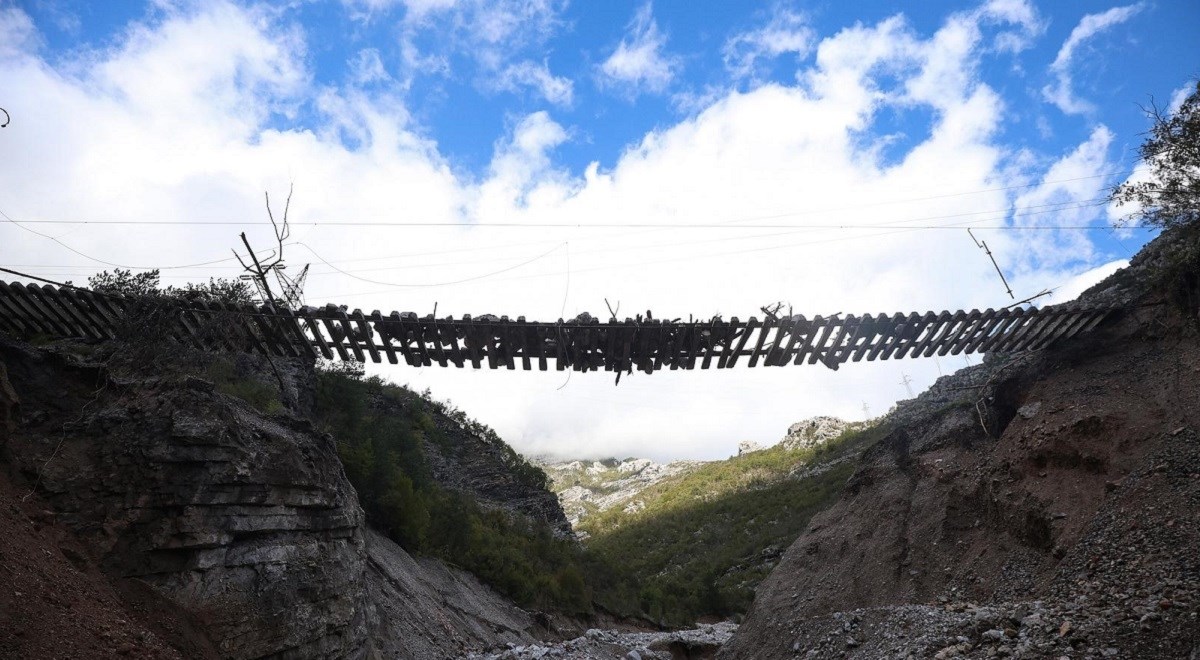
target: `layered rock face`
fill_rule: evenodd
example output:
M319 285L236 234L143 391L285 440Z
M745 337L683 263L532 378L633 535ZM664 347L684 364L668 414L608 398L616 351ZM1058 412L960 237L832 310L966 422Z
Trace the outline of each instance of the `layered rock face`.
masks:
M1200 343L1194 321L1159 298L1142 297L1097 332L1049 350L993 360L950 377L890 416L891 433L862 457L839 502L813 520L761 586L745 623L720 656L725 658L838 657L1077 657L1184 658L1200 652L1200 552L1200 515ZM1094 293L1128 301L1136 298L1111 289Z
M200 380L116 382L97 367L82 365L68 355L0 339L0 428L0 467L44 501L51 524L78 541L81 564L97 565L110 579L147 585L178 607L217 656L232 658L390 658L441 659L510 642L531 642L532 618L469 575L429 559L415 560L390 541L367 530L356 496L341 468L333 438L316 432L307 421L286 414L266 416Z
M23 424L5 439L5 449L18 470L38 481L40 495L54 510L56 521L74 532L107 573L144 581L196 616L222 656L344 657L364 654L367 642L362 586L365 572L363 518L353 491L342 473L332 439L315 434L305 423L284 418L267 419L206 389L202 382L188 388L110 382L98 369L67 366L62 358L9 346L0 347L12 386L20 398Z

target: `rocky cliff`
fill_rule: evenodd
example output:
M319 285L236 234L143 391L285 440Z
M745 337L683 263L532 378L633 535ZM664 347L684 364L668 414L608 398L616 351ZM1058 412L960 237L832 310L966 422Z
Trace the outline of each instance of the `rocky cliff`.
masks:
M1124 310L1092 334L1040 352L993 360L941 380L931 391L902 406L887 419L889 433L862 457L838 502L813 520L761 586L747 620L720 656L728 658L839 657L1071 657L1184 658L1200 655L1200 516L1200 348L1195 307L1180 307L1179 281L1159 278L1162 262L1178 262L1179 236L1165 236L1147 248L1129 268L1087 294L1088 299L1125 303Z
M212 657L358 657L445 658L510 642L531 641L532 618L466 574L430 560L417 560L367 529L354 491L342 472L332 437L316 432L307 421L289 414L266 415L200 379L115 379L100 366L85 364L69 352L36 348L0 337L0 474L10 506L6 532L23 539L3 553L36 558L41 564L27 563L29 575L74 571L97 586L89 591L38 594L63 603L49 608L38 599L6 595L0 615L0 655L35 657L55 636L21 633L85 626L75 643L79 656ZM174 608L163 622L137 617L129 592L140 588L155 610ZM31 577L33 589L49 589L49 582ZM109 633L104 616L121 623ZM16 552L46 542L39 552ZM91 620L73 612L99 611Z
M539 463L547 474L572 527L576 527L587 517L618 505L631 510L645 505L636 498L639 493L669 477L686 474L703 464L699 461L678 461L662 464L646 459L633 458L623 459L610 458L603 460L580 460L561 462L546 462Z
M826 443L840 436L847 431L859 431L870 425L864 422L848 422L839 418L830 416L817 416L792 424L788 429L787 434L780 440L780 445L789 450L812 448Z

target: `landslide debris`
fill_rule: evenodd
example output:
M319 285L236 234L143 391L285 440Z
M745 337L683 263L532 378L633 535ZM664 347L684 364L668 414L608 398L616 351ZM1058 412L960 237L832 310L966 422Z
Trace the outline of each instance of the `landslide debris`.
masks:
M1153 242L1128 267L1086 293L1083 301L1123 304L1123 309L1092 333L1039 352L989 360L940 381L931 390L889 415L889 434L864 454L836 504L815 518L760 587L744 624L721 653L720 658L851 657L855 658L1052 657L1188 658L1200 653L1200 439L1200 348L1197 309L1178 302L1197 299L1167 287L1196 279L1159 277L1164 270L1177 271L1178 255L1195 250L1195 232L1172 231Z
M714 624L700 624L694 628L665 632L621 632L612 630L590 629L578 637L553 644L538 643L525 645L508 644L509 648L501 652L467 655L467 660L536 660L558 658L565 660L667 660L712 658L721 645L726 642L737 628L736 623L722 622Z

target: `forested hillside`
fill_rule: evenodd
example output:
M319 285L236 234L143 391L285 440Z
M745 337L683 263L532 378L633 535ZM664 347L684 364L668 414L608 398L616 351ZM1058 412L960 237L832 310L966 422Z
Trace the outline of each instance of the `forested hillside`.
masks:
M316 422L336 438L338 453L370 523L411 552L432 556L467 570L523 606L577 612L590 611L590 591L584 581L580 549L562 530L562 510L540 503L553 513L541 516L537 510L520 510L522 501L543 493L551 505L545 473L515 452L489 428L428 396L342 366L318 370ZM457 483L436 477L433 462L450 452L491 452L499 469L489 468L487 485ZM512 493L512 498L488 502L487 490L497 488Z
M702 617L732 617L747 611L756 585L770 572L782 552L805 528L810 518L835 500L855 466L854 458L884 434L880 426L846 432L825 444L812 448L791 448L781 445L720 461L703 463L688 472L668 477L635 495L628 506L614 506L585 518L578 528L589 535L586 546L596 587L595 602L612 611L642 616L668 625L687 625Z

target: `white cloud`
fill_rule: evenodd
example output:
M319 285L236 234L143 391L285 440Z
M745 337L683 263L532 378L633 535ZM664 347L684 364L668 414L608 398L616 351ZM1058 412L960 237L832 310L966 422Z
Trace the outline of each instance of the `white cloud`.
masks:
M1046 27L1045 22L1040 18L1036 9L1028 0L990 0L975 11L980 20L1007 23L1014 28L998 32L993 42L995 49L1000 52L1019 52L1028 48L1032 45L1034 38L1043 33Z
M619 88L634 96L641 92L662 93L671 82L679 66L678 60L664 51L668 36L661 33L653 17L651 3L645 3L635 14L628 27L628 32L614 51L599 67L602 84Z
M565 182L567 173L555 171L548 153L568 139L567 131L551 119L547 112L536 112L522 119L514 128L510 137L497 143L490 169L490 176L479 186L469 213L471 217L486 218L509 214L512 209L525 207L543 191L548 191L554 201L562 201L562 196L556 192ZM544 204L552 201L547 199L540 202Z
M1085 291L1117 271L1128 266L1130 261L1124 259L1109 262L1083 272L1069 279L1054 289L1048 300L1054 304L1060 304L1074 300Z
M1094 109L1091 103L1077 97L1073 89L1072 67L1076 52L1084 43L1098 34L1130 19L1144 8L1143 2L1136 4L1113 8L1101 13L1085 15L1071 33L1060 49L1049 70L1055 81L1042 89L1043 97L1066 114L1084 114Z
M1086 226L1103 216L1106 203L1107 175L1115 166L1106 157L1115 135L1106 127L1100 124L1094 128L1087 140L1046 168L1039 184L1025 191L1015 199L1013 224L1023 226ZM1014 260L1020 255L1021 270L1043 270L1082 261L1086 263L1094 257L1092 243L1087 230L1052 230L1047 229L1018 234L1023 239L1015 245Z
M527 60L506 67L500 74L496 81L497 88L512 91L525 87L534 89L547 101L555 105L570 106L573 101L573 84L571 80L552 75L546 62L540 64Z
M413 79L419 76L449 76L451 72L449 58L446 54L430 53L422 53L410 36L406 34L401 39L401 62L404 81L404 88L410 86Z
M1042 184L1018 203L1030 209L1044 199L1084 199L1090 190L1052 183L1099 168L1111 135L1097 133L1067 156L1015 153L998 140L1005 104L977 75L982 58L1006 23L956 15L931 37L919 35L901 18L841 31L820 41L794 86L770 84L717 96L692 116L643 136L607 168L595 164L577 177L556 164L553 151L572 135L547 112L518 117L497 143L490 165L475 175L458 168L414 125L401 96L314 84L306 67L306 44L299 28L230 3L215 2L128 29L125 39L60 67L39 57L33 34L0 63L7 108L23 120L4 130L3 211L19 221L58 218L254 222L263 220L262 190L281 195L294 180L293 218L296 239L369 283L336 273L300 245L288 247L291 264L313 263L307 298L389 311L524 315L533 320L603 313L605 297L629 317L650 308L658 318L752 315L766 302L785 299L806 315L995 306L1004 300L991 265L969 243L961 222L1001 223L1015 200L1003 188L1033 180ZM859 417L864 399L877 414L902 395L901 371L919 387L935 378L939 364L916 361L848 364L836 373L817 366L634 374L614 389L611 374L563 373L381 368L380 372L451 399L524 451L665 457L729 455L739 440L775 441L792 421L817 413ZM269 242L269 227L180 224L137 226L49 226L73 247L121 265L178 265L225 258L243 228L256 245ZM0 263L41 265L40 275L80 280L99 266L52 243L0 222ZM929 111L928 134L896 158L881 159L871 133L881 113L916 107ZM1047 264L1031 259L1013 283L1019 295L1029 295L1096 263L1064 264L1056 251ZM1014 264L1028 248L1019 237L997 231L986 237L998 253ZM236 275L235 263L163 272L193 278ZM671 229L600 228L613 222L677 225ZM526 231L495 226L512 222L568 224ZM300 125L288 119L299 105L319 119ZM461 285L433 286L506 270ZM722 224L730 229L696 229L694 224ZM954 230L912 230L937 223ZM461 227L418 226L436 222L461 223Z
M0 7L0 58L17 57L37 49L41 41L33 22L27 14L16 7Z
M573 99L573 86L570 80L553 74L545 57L539 54L540 65L528 56L530 50L539 50L563 25L561 15L565 7L565 0L421 0L406 2L407 12L400 26L403 78L408 82L418 76L429 75L448 76L455 74L450 67L451 55L461 55L473 61L478 68L476 83L480 88L491 91L518 91L526 88L534 90L549 102L556 105L570 105Z
M390 80L390 76L387 72L378 50L374 48L367 48L359 51L349 62L350 78L355 84L360 86Z
M404 6L406 17L410 20L419 20L430 14L453 8L461 0L342 0L342 4L348 8L352 15L359 20L369 20L385 14L400 6Z
M1110 201L1105 207L1105 211L1108 222L1116 229L1121 237L1131 236L1132 228L1140 224L1138 216L1143 208L1139 202L1133 200L1124 204L1118 204L1114 201ZM1127 185L1135 185L1139 183L1151 181L1153 177L1149 167L1145 162L1139 161L1134 167L1131 173L1122 184Z
M402 0L408 13L409 19L420 19L430 14L451 9L460 4L462 0ZM369 2L388 2L391 0L366 0Z
M761 61L773 59L788 52L802 58L812 52L816 36L804 15L785 8L775 10L767 24L755 30L736 34L728 39L723 48L723 58L726 67L735 78L753 77Z

